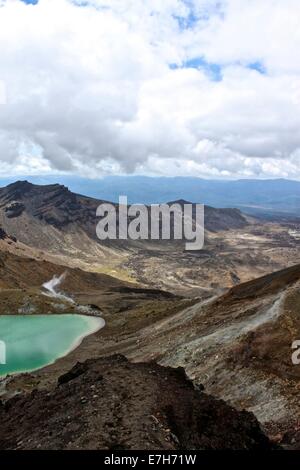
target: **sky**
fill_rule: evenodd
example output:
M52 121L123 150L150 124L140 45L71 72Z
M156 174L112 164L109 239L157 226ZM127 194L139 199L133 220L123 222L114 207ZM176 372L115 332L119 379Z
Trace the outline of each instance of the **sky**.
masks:
M207 178L300 178L300 0L30 0L0 0L0 175L71 174L95 178L112 174L136 174L176 176L197 176Z

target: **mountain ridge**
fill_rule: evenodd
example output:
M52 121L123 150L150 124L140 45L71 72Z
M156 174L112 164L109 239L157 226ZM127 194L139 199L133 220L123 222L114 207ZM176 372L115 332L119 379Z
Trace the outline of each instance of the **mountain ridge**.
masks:
M64 175L54 175L41 177L26 176L30 181L42 184L55 181L69 186L72 191L78 194L83 194L100 199L117 202L120 194L127 194L130 203L142 203L146 204L157 203L164 203L182 198L190 200L195 203L201 203L215 207L237 207L249 213L269 217L272 213L274 218L279 217L297 217L300 206L300 182L296 180L280 179L258 179L220 180L206 179L194 177L155 177L134 175L130 176L108 176L97 180ZM13 179L2 179L4 186Z
M291 233L297 234L298 224L290 224L290 227L264 222L244 214L235 208L213 208L205 205L205 243L203 251L185 252L185 240L110 240L100 241L95 233L98 220L96 213L98 205L105 201L74 193L60 183L41 186L27 181L20 181L0 189L0 227L18 243L6 247L12 252L16 249L16 254L25 255L70 267L109 274L123 280L137 282L145 286L192 295L206 295L211 291L229 287L235 284L281 268L286 265L296 264L298 257L296 250L297 240ZM164 275L160 276L163 268Z
M117 450L132 449L163 449L170 450L217 449L270 450L276 448L262 432L253 414L245 412L238 412L223 402L196 390L181 369L172 369L153 364L131 364L123 356L115 356L78 363L67 373L58 379L58 386L48 392L38 391L32 392L31 396L17 396L0 407L1 428L0 433L0 449L9 449L103 449Z

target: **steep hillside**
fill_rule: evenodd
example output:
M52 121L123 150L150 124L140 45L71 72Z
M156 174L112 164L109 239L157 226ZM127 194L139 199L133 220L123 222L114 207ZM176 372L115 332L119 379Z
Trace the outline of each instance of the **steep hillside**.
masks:
M294 341L300 339L300 265L294 267L266 277L233 288L229 293L181 308L165 310L163 316L153 316L148 325L140 321L133 310L127 312L126 317L114 316L104 318L108 320L105 329L87 340L84 346L63 360L30 377L19 378L16 383L11 383L11 387L32 387L38 382L40 386L56 379L61 371L66 370L79 360L119 352L136 362L154 360L164 365L175 367L184 367L189 377L197 384L203 384L207 392L226 400L237 408L251 410L263 424L268 433L282 441L288 434L290 443L298 429L300 418L299 366L293 365L291 358L292 351L291 346Z
M194 389L192 384L186 377L183 370L166 368L153 364L131 364L119 355L103 359L91 360L78 365L58 379L58 386L49 392L34 392L30 395L13 398L4 405L0 406L0 449L108 449L112 450L133 449L222 449L271 450L273 446L261 430L254 416L246 412L238 412L224 403Z
M95 200L74 194L65 187L58 184L43 186L34 185L26 181L19 181L4 188L0 188L0 201L2 210L8 219L18 219L24 212L36 219L58 228L62 228L74 223L88 231L90 221L95 215L96 208L99 203Z
M8 251L7 247L3 248L3 244L10 243L10 238L6 237L0 241L0 314L30 313L34 314L43 313L60 313L77 311L79 298L81 305L93 305L96 310L106 313L122 312L132 308L151 309L156 312L155 305L161 302L161 306L158 310L163 310L169 304L175 306L177 302L181 303L181 298L170 293L154 289L146 289L104 274L84 271L78 268L71 268L46 261L40 261L28 256L20 256ZM71 301L61 298L53 298L46 295L42 285L56 276L66 273L59 288L60 291L70 297Z
M205 211L205 244L203 250L186 252L184 241L116 240L101 242L96 238L96 209L101 201L72 193L67 187L56 184L43 186L34 185L22 180L0 189L0 225L7 234L17 241L0 243L0 250L7 250L13 254L61 265L110 275L124 281L135 282L143 286L195 297L206 297L224 289L296 263L300 261L298 226L291 223L287 226L278 224L259 222L246 216L236 209L217 209L206 206ZM183 204L184 200L176 201Z

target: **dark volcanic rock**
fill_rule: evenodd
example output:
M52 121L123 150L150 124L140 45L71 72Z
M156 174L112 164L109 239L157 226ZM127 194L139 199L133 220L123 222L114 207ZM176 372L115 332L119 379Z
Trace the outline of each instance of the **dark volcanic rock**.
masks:
M41 186L32 184L26 181L19 181L4 188L0 188L0 206L4 207L4 211L9 218L18 217L25 209L29 215L56 227L61 228L72 223L80 221L83 227L93 217L94 221L97 205L97 201L77 195L68 190L68 188L62 185L56 184Z
M25 208L24 204L23 204L19 202L12 202L5 207L5 213L8 218L13 218L18 217L24 212Z
M7 240L11 242L17 242L17 239L14 237L7 234L5 230L1 227L0 228L0 240Z
M34 391L31 395L15 397L0 408L0 449L7 449L212 449L263 449L268 450L273 448L269 440L262 432L254 415L247 412L239 412L223 402L194 389L192 382L187 379L183 369L166 368L153 363L130 363L122 356L115 356L94 360L90 360L83 364L77 364L69 373L61 378L57 387L50 391Z
M93 237L95 237L96 209L103 201L76 194L70 191L67 187L58 184L54 184L42 186L32 184L26 181L19 181L0 189L0 208L3 207L8 217L18 217L25 209L29 216L61 229L71 224L75 224L83 229ZM247 218L237 209L222 209L205 206L205 228L213 232L241 228L245 227L248 223ZM168 203L170 205L174 203L183 206L187 201L180 200ZM193 218L195 217L196 205L193 203ZM171 224L173 224L173 216L171 216ZM171 234L174 230L171 226Z
M234 208L215 208L210 206L204 205L205 229L213 232L224 231L222 230L240 229L246 227L249 223L246 216L238 209ZM175 201L169 202L168 205L178 204L183 208L185 204L192 204L193 208L192 209L193 218L195 218L196 210L196 204L181 199Z
M6 232L0 227L0 239L3 240L7 238L8 238L8 236Z
M85 373L88 371L88 367L87 363L83 363L83 364L78 362L70 371L65 374L64 374L58 378L58 385L66 384L67 383Z

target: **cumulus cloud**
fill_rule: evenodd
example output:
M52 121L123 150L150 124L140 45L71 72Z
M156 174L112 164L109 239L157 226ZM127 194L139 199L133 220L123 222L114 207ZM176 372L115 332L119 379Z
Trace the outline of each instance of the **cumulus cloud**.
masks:
M116 173L137 173L218 177L300 177L300 61L298 52L300 48L300 5L298 0L218 0L41 0L34 6L20 0L0 0L0 92L5 89L5 104L0 104L0 173L18 174L70 172L88 176Z

